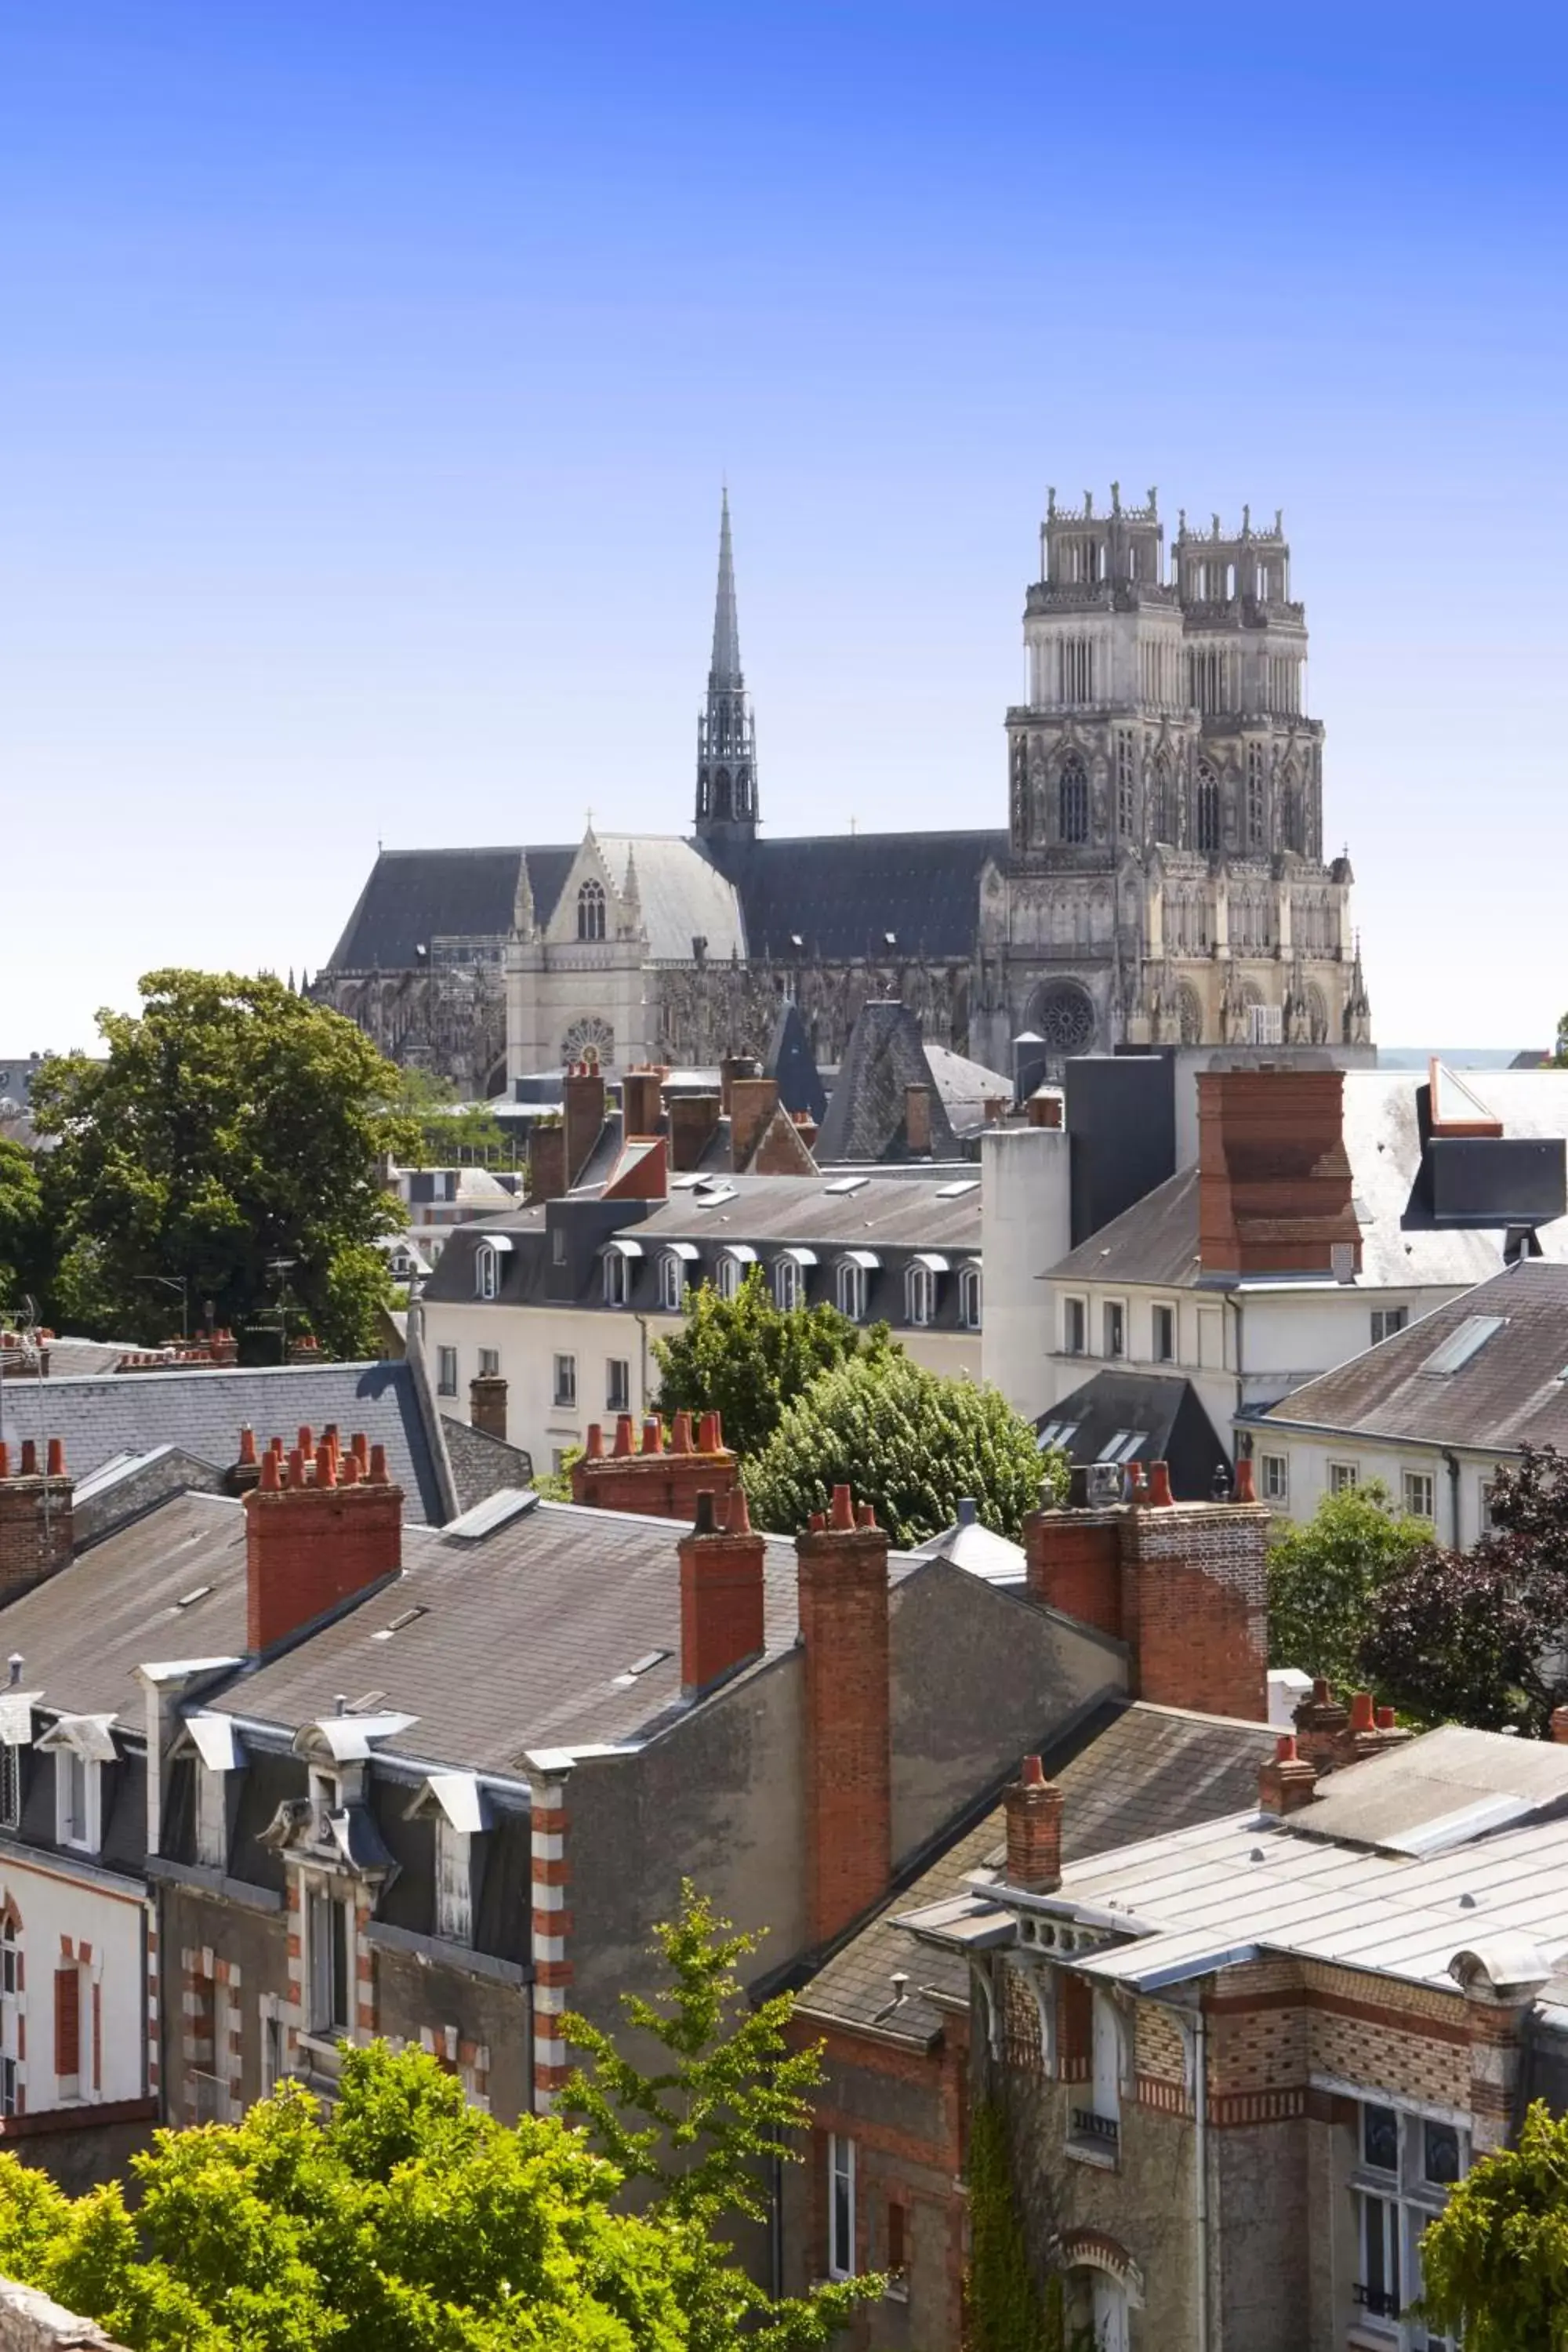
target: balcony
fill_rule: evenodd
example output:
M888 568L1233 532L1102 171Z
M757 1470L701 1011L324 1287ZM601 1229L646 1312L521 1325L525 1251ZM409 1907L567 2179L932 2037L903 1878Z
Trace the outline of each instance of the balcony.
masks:
M1067 2144L1067 2154L1076 2161L1106 2169L1118 2168L1120 2150L1120 2124L1118 2118L1092 2109L1076 2108L1071 2111L1071 2126Z
M1373 2316L1397 2320L1401 2315L1401 2305L1398 2296L1394 2293L1358 2283L1353 2286L1352 2296L1356 2306Z

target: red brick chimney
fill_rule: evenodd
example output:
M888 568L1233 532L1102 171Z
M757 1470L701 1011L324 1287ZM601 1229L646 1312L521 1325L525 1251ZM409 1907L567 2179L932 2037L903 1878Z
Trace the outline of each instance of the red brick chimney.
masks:
M495 1374L479 1374L470 1380L470 1425L489 1435L505 1442L507 1437L508 1399L508 1382L504 1377Z
M1006 1855L1005 1874L1008 1884L1043 1893L1054 1892L1061 1883L1061 1835L1064 1797L1061 1788L1045 1778L1039 1756L1032 1754L1023 1759L1019 1780L1005 1790Z
M721 1059L720 1066L721 1088L721 1115L728 1118L732 1113L732 1088L736 1079L754 1078L761 1075L760 1064L754 1056L732 1055Z
M1199 1255L1204 1273L1333 1272L1337 1247L1348 1251L1347 1267L1360 1269L1361 1232L1352 1204L1351 1171L1342 1134L1342 1073L1335 1069L1242 1069L1199 1075Z
M552 1116L532 1120L528 1138L528 1177L527 1196L530 1202L545 1202L563 1197L568 1189L566 1168L566 1131L563 1118Z
M906 1085L904 1122L906 1148L912 1157L929 1156L931 1149L931 1088L923 1084Z
M1063 1099L1060 1094L1042 1089L1030 1096L1025 1107L1026 1124L1036 1128L1060 1129L1063 1123Z
M731 1081L730 1110L731 1170L736 1173L745 1170L758 1139L778 1103L777 1081L766 1077L737 1075Z
M664 1072L652 1066L627 1070L621 1079L621 1099L624 1134L626 1139L653 1138L661 1132Z
M1347 1722L1335 1739L1333 1761L1342 1766L1370 1759L1394 1747L1406 1744L1414 1735L1398 1726L1394 1708L1378 1706L1371 1691L1353 1693Z
M1549 1726L1549 1735L1552 1741L1558 1744L1568 1744L1568 1706L1558 1706L1552 1714Z
M727 1521L721 1528L715 1511L715 1496L708 1489L699 1490L694 1525L679 1542L681 1615L681 1678L684 1696L696 1697L763 1650L764 1643L764 1538L752 1530L744 1491L737 1486L730 1496Z
M311 1457L297 1445L284 1461L281 1441L275 1438L261 1458L259 1482L245 1497L247 1529L247 1647L254 1654L267 1652L353 1594L396 1572L401 1566L402 1490L387 1479L384 1448L355 1436L347 1454L341 1454L334 1435L324 1434Z
M1270 1512L1256 1503L1179 1504L1169 1500L1168 1480L1159 1480L1135 1503L1085 1509L1041 1509L1026 1517L1024 1527L1027 1589L1032 1597L1128 1644L1130 1694L1149 1702L1252 1719L1267 1719L1267 1618L1265 1570Z
M830 1513L814 1513L810 1528L796 1537L799 1619L804 1655L807 1860L807 1933L814 1946L828 1942L885 1893L892 1869L888 1536L876 1526L869 1504L857 1515L848 1486L835 1486Z
M71 1560L73 1539L73 1486L66 1469L62 1440L47 1441L44 1471L39 1471L36 1441L23 1439L18 1452L0 1442L0 1599L6 1598L52 1575Z
M1274 1757L1260 1767L1258 1778L1259 1810L1282 1818L1314 1801L1318 1774L1313 1764L1298 1755L1298 1744L1294 1733L1280 1734Z
M721 1097L715 1094L671 1095L667 1105L671 1173L689 1173L694 1171L718 1127L721 1115Z
M1310 1695L1298 1705L1293 1715L1298 1750L1321 1773L1332 1769L1349 1720L1348 1710L1335 1699L1329 1680L1319 1676L1313 1683Z
M590 1423L584 1453L572 1466L573 1500L579 1505L694 1522L700 1494L710 1493L718 1517L728 1512L738 1473L738 1456L724 1444L720 1416L715 1412L700 1414L694 1438L691 1414L679 1412L673 1418L667 1441L661 1420L651 1415L643 1426L641 1448L631 1415L618 1416L612 1446L606 1450L603 1425Z
M566 1190L575 1183L602 1131L605 1113L605 1084L597 1066L581 1062L566 1072L563 1081L563 1117L565 1141Z

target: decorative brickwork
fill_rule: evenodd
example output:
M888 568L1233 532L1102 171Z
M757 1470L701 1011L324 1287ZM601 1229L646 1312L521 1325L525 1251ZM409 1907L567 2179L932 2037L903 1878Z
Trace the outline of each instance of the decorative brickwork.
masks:
M533 2084L535 2111L547 2113L571 2071L568 2051L560 2020L570 2005L569 1991L573 1972L568 1956L569 1916L566 1906L569 1873L566 1844L568 1823L563 1779L541 1779L533 1783L531 1819L531 1896L533 1917Z
M603 1425L590 1423L584 1452L572 1467L573 1499L579 1505L672 1518L690 1525L697 1517L699 1494L710 1494L717 1519L724 1519L738 1475L738 1457L724 1445L720 1416L713 1412L700 1415L693 1440L692 1417L684 1412L674 1415L667 1440L662 1422L653 1415L644 1423L640 1448L635 1423L628 1414L617 1418L612 1448L606 1450Z
M422 2026L419 2045L445 2069L459 2080L470 2105L488 2112L489 2105L489 2081L491 2056L489 2045L463 2036L458 2027L449 2023L440 2027Z
M0 1442L0 1599L37 1582L70 1562L73 1541L73 1487L65 1467L63 1445L58 1438L47 1441L44 1469L40 1473L36 1442L24 1439L18 1452Z
M1343 1141L1342 1073L1335 1068L1209 1071L1199 1075L1199 1255L1205 1274L1331 1272L1342 1250L1347 1273L1361 1265L1361 1234L1352 1202L1349 1158Z
M849 1487L836 1486L830 1515L814 1514L812 1527L796 1538L800 1629L804 1647L808 1937L815 1946L829 1941L885 1892L891 1869L891 1805L888 1539L866 1506L858 1521Z
M355 1436L347 1454L341 1453L333 1432L312 1449L310 1431L301 1429L299 1443L285 1461L280 1440L274 1439L260 1461L258 1485L245 1496L247 1532L247 1644L252 1654L265 1652L353 1594L397 1571L401 1564L402 1489L387 1481L384 1450Z
M760 1655L764 1645L764 1538L752 1531L744 1491L737 1486L730 1496L727 1521L720 1528L712 1494L700 1493L695 1525L679 1545L681 1612L681 1679L684 1694L694 1698L748 1660Z
M240 1966L204 1948L181 1950L181 2042L184 2123L192 2124L237 2120L243 2110L242 2059L243 2046L242 1971Z
M1271 1514L1261 1505L1184 1505L1127 1510L1122 1528L1122 1633L1132 1647L1136 1696L1149 1702L1243 1718L1268 1719L1266 1560Z

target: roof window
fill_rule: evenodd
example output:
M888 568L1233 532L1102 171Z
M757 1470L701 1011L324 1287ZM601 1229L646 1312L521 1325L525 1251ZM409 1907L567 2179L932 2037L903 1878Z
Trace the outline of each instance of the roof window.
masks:
M1480 1315L1465 1318L1419 1368L1423 1372L1438 1375L1451 1375L1464 1367L1508 1320L1507 1317Z

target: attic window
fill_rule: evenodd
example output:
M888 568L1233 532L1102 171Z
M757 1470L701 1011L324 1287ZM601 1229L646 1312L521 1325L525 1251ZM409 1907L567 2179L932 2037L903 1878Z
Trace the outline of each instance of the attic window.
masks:
M1439 1375L1450 1375L1462 1369L1509 1319L1504 1316L1472 1316L1465 1318L1419 1367L1423 1372Z
M731 1183L704 1183L693 1192L693 1205L703 1208L713 1207L736 1197L736 1189Z

